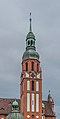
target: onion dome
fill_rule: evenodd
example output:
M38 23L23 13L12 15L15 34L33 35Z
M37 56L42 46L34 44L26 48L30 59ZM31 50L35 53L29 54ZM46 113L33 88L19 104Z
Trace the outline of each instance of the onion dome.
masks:
M28 33L26 37L26 50L23 55L22 58L22 60L31 59L35 59L39 60L39 55L36 51L35 42L36 41L34 33L32 31L31 20L32 22L31 16L31 12L30 15L30 28Z
M8 115L6 119L24 119L23 115L19 112L19 108L18 103L16 100L12 103L12 112Z
M14 111L15 109L15 111L19 110L19 106L17 101L15 100L12 104L12 111Z
M12 106L18 106L18 102L15 100L12 104Z

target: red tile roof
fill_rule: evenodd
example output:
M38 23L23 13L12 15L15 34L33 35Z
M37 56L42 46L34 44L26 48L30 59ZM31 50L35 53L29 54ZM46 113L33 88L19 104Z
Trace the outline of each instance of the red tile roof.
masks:
M45 116L56 116L54 111L52 109L49 102L47 101L41 101L44 103L45 107Z
M11 112L12 108L12 103L15 99L9 99L5 98L0 98L0 114L9 114ZM17 101L18 101L19 104L19 99L16 99Z
M0 99L0 115L3 114L7 115L11 112L12 108L12 103L15 99L1 98ZM41 101L44 103L45 107L45 116L55 116L55 114L52 110L50 106L48 101ZM16 99L19 105L19 110L20 108L20 99Z

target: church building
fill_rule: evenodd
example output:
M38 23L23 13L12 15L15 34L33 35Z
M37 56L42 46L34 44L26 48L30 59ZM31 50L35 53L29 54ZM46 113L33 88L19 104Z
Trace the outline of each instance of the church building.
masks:
M54 101L50 93L50 92L49 90L48 98L47 100L43 100L42 97L42 70L40 61L38 52L36 50L36 43L35 45L36 39L34 33L32 32L32 28L31 21L32 23L31 14L30 12L30 26L29 31L26 37L26 46L24 54L23 52L22 61L22 68L20 80L20 99L16 99L16 100L18 103L19 107L19 111L24 117L24 119L33 119L31 118L36 119L56 119L56 115L54 111ZM12 105L15 99L0 98L0 119L6 119L7 115L12 111Z

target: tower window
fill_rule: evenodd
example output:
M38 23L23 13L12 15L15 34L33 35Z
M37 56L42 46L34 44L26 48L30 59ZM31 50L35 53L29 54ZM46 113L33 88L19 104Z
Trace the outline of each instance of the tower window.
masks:
M35 46L35 42L34 40L34 44Z
M36 94L36 112L39 112L39 94Z
M32 81L32 91L34 91L34 81Z
M32 71L34 71L34 62L32 62Z
M28 41L28 45L30 45L30 41Z
M28 71L28 63L26 61L26 71Z
M37 64L37 72L39 72L39 64Z
M27 112L30 112L30 93L27 93Z
M32 118L34 118L34 115L32 115Z
M32 93L31 97L32 109L31 107L32 111L33 113L34 111L34 101L35 101L34 97L34 93Z
M39 83L40 82L36 81L36 91L39 91Z
M30 90L30 81L28 79L27 84L27 90Z
M33 45L33 41L31 39L31 45Z

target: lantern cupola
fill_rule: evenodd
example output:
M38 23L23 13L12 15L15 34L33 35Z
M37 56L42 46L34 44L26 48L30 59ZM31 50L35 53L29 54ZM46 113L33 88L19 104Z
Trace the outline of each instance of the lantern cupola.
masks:
M26 37L26 50L23 55L22 60L31 59L35 59L39 60L39 55L36 51L35 42L36 41L34 33L32 31L32 25L31 21L32 23L31 14L30 12L30 24L29 31Z

